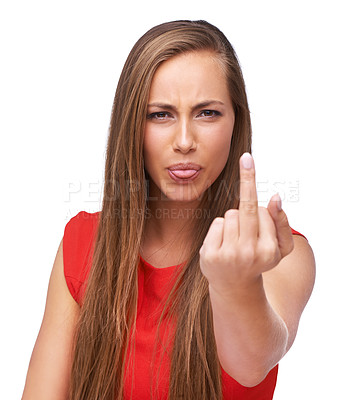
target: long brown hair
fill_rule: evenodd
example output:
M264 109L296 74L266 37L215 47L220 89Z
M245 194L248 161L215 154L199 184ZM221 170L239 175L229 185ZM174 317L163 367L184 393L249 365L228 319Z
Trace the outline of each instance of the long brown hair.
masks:
M221 372L213 330L211 306L209 298L208 283L199 268L199 251L213 218L223 216L226 210L238 207L237 183L239 179L238 159L245 151L251 152L251 124L243 77L234 49L221 31L205 21L190 21L184 20L166 23L153 27L136 42L127 59L118 82L112 111L107 148L103 201L88 282L75 335L70 385L70 400L111 400L123 398L123 380L126 367L126 350L128 346L132 348L137 309L139 252L146 220L148 195L147 184L148 176L144 168L143 153L143 137L150 86L154 73L161 63L181 53L204 50L210 50L220 62L225 74L235 113L235 123L231 141L230 153L226 165L217 179L203 195L200 202L200 210L209 210L195 224L193 245L189 250L189 256L177 277L168 299L168 307L163 310L164 317L176 318L170 373L169 399L210 399L220 400L222 396Z

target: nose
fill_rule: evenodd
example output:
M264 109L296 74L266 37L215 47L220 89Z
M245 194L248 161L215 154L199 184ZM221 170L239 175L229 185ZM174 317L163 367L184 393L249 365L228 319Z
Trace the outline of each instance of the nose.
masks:
M176 129L174 137L173 148L175 151L179 151L183 153L187 153L192 150L194 151L196 148L196 139L195 134L192 127L190 123L187 119L181 119L177 125L176 124Z

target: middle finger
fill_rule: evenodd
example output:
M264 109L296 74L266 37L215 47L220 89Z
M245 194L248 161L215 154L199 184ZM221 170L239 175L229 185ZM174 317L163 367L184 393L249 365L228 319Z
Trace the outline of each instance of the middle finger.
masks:
M244 153L240 159L240 190L239 213L239 237L242 243L249 243L254 244L257 240L259 232L258 203L255 179L255 167L253 157L248 153Z

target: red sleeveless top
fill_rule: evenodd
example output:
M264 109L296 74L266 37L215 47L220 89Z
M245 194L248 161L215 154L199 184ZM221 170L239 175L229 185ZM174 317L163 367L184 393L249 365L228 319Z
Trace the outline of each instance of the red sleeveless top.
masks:
M131 371L126 372L124 387L126 399L151 400L151 382L155 382L158 374L157 398L163 400L168 399L169 371L168 357L163 357L158 365L152 365L152 356L156 340L157 326L163 301L176 268L180 266L172 266L165 268L155 268L141 257L138 268L138 305L136 327L134 372L134 378ZM82 307L82 299L84 295L87 279L91 265L93 248L100 212L90 213L82 211L68 221L64 229L63 246L64 272L67 285L71 294L77 303ZM245 387L241 385L222 369L223 400L271 400L275 389L278 369L277 364L261 383L254 387ZM162 324L160 330L161 338L168 327ZM291 228L293 234L305 236Z

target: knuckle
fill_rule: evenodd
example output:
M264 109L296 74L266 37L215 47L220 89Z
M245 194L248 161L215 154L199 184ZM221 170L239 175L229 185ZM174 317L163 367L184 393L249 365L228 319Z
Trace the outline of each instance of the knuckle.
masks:
M218 260L218 255L216 251L212 250L206 250L204 254L204 261L209 264L212 264L217 262Z
M255 251L253 247L251 246L245 246L241 249L240 254L240 256L244 263L249 264L253 262L255 258Z
M257 212L257 203L254 201L242 201L242 206L244 211L248 214L255 215Z
M272 242L268 242L264 245L263 252L265 258L271 260L271 259L275 259L277 254L277 246L275 242L271 241Z
M269 267L278 263L281 257L280 256L280 252L278 247L276 243L272 241L263 245L261 256L261 259L263 264Z
M239 210L235 209L230 209L226 211L224 215L224 218L232 218L238 215L239 214Z
M288 218L286 214L287 213L282 212L281 215L282 213L281 218L281 224L285 225L289 225Z
M237 260L237 255L235 249L231 248L228 248L224 250L224 259L229 263L235 263Z
M242 169L241 178L241 179L243 182L245 181L252 182L250 181L254 180L255 174L255 169L253 168L249 169Z

